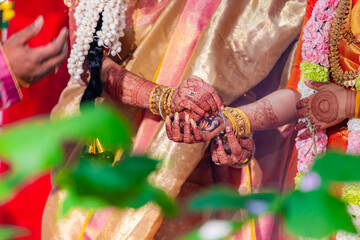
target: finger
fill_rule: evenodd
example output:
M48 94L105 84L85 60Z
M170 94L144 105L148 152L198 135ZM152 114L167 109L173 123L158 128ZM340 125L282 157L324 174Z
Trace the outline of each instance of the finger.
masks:
M298 131L302 129L307 127L307 123L303 121L299 121L295 127L295 130Z
M309 102L309 98L303 98L305 99L301 99L301 100L297 102L296 107L298 109L299 109L303 108L307 106Z
M218 146L216 140L217 142L217 139L213 139L215 140L212 140L210 147L210 151L212 160L216 165L220 165L220 163L218 157L217 150Z
M225 152L222 142L219 138L217 141L217 143L218 147L216 151L217 151L218 157L218 159L222 166L223 165L228 165L230 162L229 157Z
M192 119L190 119L190 121L191 125L195 140L198 141L203 141L202 135L199 129L198 129L196 124L194 120Z
M205 89L200 86L196 86L195 89L197 93L201 96L203 101L200 103L199 101L198 105L201 107L202 105L200 104L204 104L206 108L207 107L210 108L206 111L209 112L211 109L211 111L213 114L217 112L218 110L218 108L214 99L212 95Z
M39 16L35 21L24 29L16 33L14 36L16 36L16 40L21 44L25 45L26 42L37 35L41 30L44 24L44 20L43 16Z
M238 142L238 141L231 128L229 126L225 129L228 140L232 155L239 156L241 155L242 149Z
M65 26L60 32L57 38L56 39L45 46L34 49L39 56L39 58L43 60L44 61L51 58L56 56L64 52L66 53L65 51L67 47L67 42L68 30Z
M318 82L312 81L308 79L304 79L304 82L308 87L319 91L323 89L331 84L330 82Z
M245 161L249 160L249 159L251 156L251 152L250 152L247 150L243 150L239 156L232 155L231 158L232 163L231 164L232 166L236 165L235 166L240 163L240 164L245 162Z
M171 132L172 134L172 129L171 122L169 116L166 116L165 127L166 127L166 131L167 135L170 140L174 140L172 138Z
M251 152L254 150L254 141L251 139L240 139L239 142L240 145L243 150L245 149Z
M193 102L203 110L206 112L210 112L211 111L211 107L205 99L203 95L207 94L208 93L199 88L195 88L197 89L190 95L187 94L188 101L189 100Z
M185 119L184 128L184 132L183 136L184 142L189 144L194 142L194 140L191 133L190 123L189 116L190 115L186 114Z
M311 136L311 133L309 129L305 129L304 132L303 132L299 135L297 136L296 141L302 140L306 139Z
M216 90L210 85L201 79L201 78L194 75L190 77L196 80L201 84L200 86L202 87L210 93L216 104L218 109L222 111L223 109L224 111L224 106L222 101L221 99L216 92Z
M38 76L38 80L42 80L41 79L49 74L54 73L56 68L62 65L67 56L67 46L63 53L57 56L50 59L49 59L45 62L37 69L36 74Z
M183 102L182 101L181 106L184 108L192 111L201 116L205 116L206 114L206 112L194 103L192 101L188 100L187 100Z
M296 117L299 118L303 118L308 114L309 110L308 108L303 108L299 110L298 110L296 114Z
M173 141L177 142L181 142L182 140L180 131L179 120L179 115L176 111L174 119L172 126L172 130L171 134L173 139Z
M196 122L202 118L202 117L197 114L193 112L191 112L190 117L190 119L192 119Z

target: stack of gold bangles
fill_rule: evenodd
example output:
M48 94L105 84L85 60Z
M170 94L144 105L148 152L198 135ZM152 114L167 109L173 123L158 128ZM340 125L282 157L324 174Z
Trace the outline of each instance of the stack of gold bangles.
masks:
M158 86L155 86L150 95L149 102L150 107L150 111L154 114L159 115L165 120L165 116L171 115L172 111L171 110L171 99L175 88L169 88L165 86L161 85L156 85Z
M250 133L250 123L248 118L244 112L239 109L235 108L226 107L223 113L230 121L232 125L233 130L236 137L241 137L248 136Z

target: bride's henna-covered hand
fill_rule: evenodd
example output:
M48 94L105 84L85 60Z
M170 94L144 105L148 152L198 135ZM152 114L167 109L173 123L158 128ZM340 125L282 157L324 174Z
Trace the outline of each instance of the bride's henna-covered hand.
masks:
M191 143L208 141L210 140L223 130L223 119L219 116L213 116L206 118L201 117L194 113L192 113L185 111L187 112L176 113L171 116L167 116L166 121L166 131L169 139L176 142L180 142Z
M173 113L182 111L186 109L192 111L201 116L205 116L206 113L215 114L219 110L223 110L223 104L220 98L217 94L214 88L205 82L201 78L193 76L183 82L174 92L172 96L171 105L171 109Z
M335 125L346 119L354 116L356 92L355 91L347 90L333 83L319 83L305 80L306 85L313 89L318 90L318 92L310 96L299 101L296 106L297 110L297 117L302 118L306 117L312 124L315 130L321 130ZM298 137L299 140L304 139L311 135L310 130L308 129ZM307 127L307 122L300 122L295 126L298 131Z
M254 143L252 139L243 139L235 137L231 127L227 126L225 131L227 136L228 142L224 143L223 142L220 137L217 137L212 140L210 149L212 157L212 161L218 165L235 166L240 165L248 159L253 156L254 147Z

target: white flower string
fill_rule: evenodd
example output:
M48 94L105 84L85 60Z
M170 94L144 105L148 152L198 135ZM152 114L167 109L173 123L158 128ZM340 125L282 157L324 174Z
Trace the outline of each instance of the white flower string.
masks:
M83 68L83 64L90 48L90 44L93 42L94 38L99 38L98 45L107 48L112 56L118 55L121 51L121 43L119 39L124 36L125 20L125 13L128 7L129 0L80 0L79 3L75 9L74 17L77 25L76 36L76 41L71 50L70 56L68 60L68 69L69 73L76 81L80 81L81 79L80 75L84 72ZM101 13L103 22L101 30L95 33L95 29L100 16Z

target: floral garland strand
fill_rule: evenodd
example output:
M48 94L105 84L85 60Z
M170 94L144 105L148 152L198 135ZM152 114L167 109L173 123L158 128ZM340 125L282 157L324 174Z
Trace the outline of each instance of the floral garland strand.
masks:
M94 38L99 38L98 45L107 48L112 56L118 55L121 51L121 43L119 39L124 36L125 20L125 13L128 7L129 0L80 0L75 9L74 17L77 25L76 36L76 42L73 44L68 62L68 67L69 73L75 80L80 82L81 78L80 75L84 72L83 67L84 62ZM102 27L100 31L95 32L96 25L100 17L101 13L103 17Z
M329 81L329 42L331 27L331 23L334 17L336 9L340 0L319 0L315 5L310 19L304 27L303 36L302 56L303 60L300 66L301 72L301 80L298 85L299 90L303 99L317 92L305 85L304 80L307 79L318 82L325 82ZM295 179L296 185L299 186L300 180L305 173L309 172L314 163L314 149L312 136L307 139L301 140L296 142L296 147L298 151L298 173ZM353 216L353 224L360 230L360 186L356 184L352 184L343 188L343 194L342 198L348 203L348 213ZM349 134L348 139L347 154L360 155L360 119L353 118L348 121L348 126ZM325 152L328 139L324 131L317 131L315 134L315 143L319 154ZM336 238L339 240L359 239L358 235L351 234L344 232L338 232ZM358 75L356 87L358 91L360 88L360 76ZM303 118L298 121L305 121ZM297 134L301 134L304 130Z
M303 82L307 79L318 82L325 82L329 81L329 48L328 48L331 25L331 20L333 19L339 0L318 0L315 5L312 14L310 18L304 27L302 39L303 40L302 51L302 57L303 61L300 65L301 73L301 79L298 85L298 88L301 94L301 98L306 98L317 92L309 87ZM298 164L297 162L298 174L296 180L297 183L302 175L310 170L314 163L315 157L313 137L308 137L307 139L296 141L296 147L298 151ZM315 132L315 141L317 152L316 154L320 154L326 151L326 148L328 140L324 130ZM298 121L306 121L305 119L301 119ZM300 135L304 130L297 133Z

